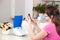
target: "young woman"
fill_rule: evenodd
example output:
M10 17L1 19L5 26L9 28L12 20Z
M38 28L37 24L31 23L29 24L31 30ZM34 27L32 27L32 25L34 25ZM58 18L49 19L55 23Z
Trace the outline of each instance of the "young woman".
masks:
M40 29L36 22L33 18L28 17L28 21L30 25L29 29L29 33L32 40L60 40L60 15L59 10L55 7L51 6L47 6L46 9L45 16L45 20L50 24L48 24L42 29ZM36 34L34 34L32 27L33 24L35 29L36 29L38 33Z

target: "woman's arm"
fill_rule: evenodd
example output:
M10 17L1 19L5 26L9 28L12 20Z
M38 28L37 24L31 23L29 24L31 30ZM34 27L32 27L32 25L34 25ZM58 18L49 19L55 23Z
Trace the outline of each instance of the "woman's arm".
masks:
M32 25L30 23L29 32L30 36L32 40L40 40L47 36L47 32L43 30L41 30L36 36L34 33L32 27Z
M31 37L32 40L40 40L47 36L47 32L43 30L40 29L37 24L36 21L32 20L29 22L31 22L29 26L30 26L29 29L29 33ZM37 33L39 34L35 35L32 28L32 23L35 27L35 29L39 32Z
M36 21L34 19L30 19L33 20L31 22L33 23L31 23L39 34L40 30L41 32L41 30L38 25Z
M41 30L38 25L39 24L34 24L36 25L33 25L36 31L39 33Z

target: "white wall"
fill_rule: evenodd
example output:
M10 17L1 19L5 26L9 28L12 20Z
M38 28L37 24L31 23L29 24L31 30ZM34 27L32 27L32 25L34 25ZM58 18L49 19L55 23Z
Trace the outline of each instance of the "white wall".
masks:
M31 14L31 16L33 12L32 8L33 10L33 0L25 0L25 17L29 14Z
M5 22L10 21L8 22L13 21L9 18L12 16L17 15L24 15L25 11L25 1L23 0L0 0L0 22Z
M42 4L43 4L45 0L33 0L33 6L36 6L41 3Z
M0 0L0 22L12 21L10 19L11 13L10 15L11 11L11 6L10 8L11 4L11 0Z
M33 0L33 5L36 6L42 1L40 0Z
M11 21L10 17L16 15L20 15L27 16L28 13L32 14L33 3L32 5L33 1L32 3L33 0L0 0L0 22L5 22L9 21L10 22Z
M12 14L13 17L14 15L23 15L25 18L28 15L28 13L32 14L32 9L33 9L33 0L15 0L15 2L12 4L12 8L13 10L12 10L13 12L12 12L13 14ZM13 5L15 5L15 7ZM14 8L16 9L14 10ZM14 3L15 3L15 4ZM15 11L15 12L14 12Z
M25 11L25 0L15 0L15 15L24 15Z
M19 15L23 15L24 17L25 9L25 0L11 0L11 16Z
M11 17L14 17L15 13L15 0L11 0Z

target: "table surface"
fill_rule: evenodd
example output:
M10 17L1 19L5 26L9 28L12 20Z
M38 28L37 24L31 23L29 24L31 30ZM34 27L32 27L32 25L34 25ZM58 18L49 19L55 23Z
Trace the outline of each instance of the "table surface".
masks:
M30 40L29 36L19 37L20 36L10 35L1 35L0 33L0 40Z
M31 40L29 36L28 35L26 36L21 37L13 35L5 35L1 34L1 29L0 32L0 40ZM28 31L29 25L27 21L23 21L22 24L23 29L27 31ZM45 23L38 23L39 27L42 28L47 24Z

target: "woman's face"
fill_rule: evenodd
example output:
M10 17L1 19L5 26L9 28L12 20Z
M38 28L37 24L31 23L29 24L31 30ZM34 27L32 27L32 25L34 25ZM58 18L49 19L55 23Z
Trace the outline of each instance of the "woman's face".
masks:
M44 14L45 18L46 21L50 21L52 19L46 14Z

